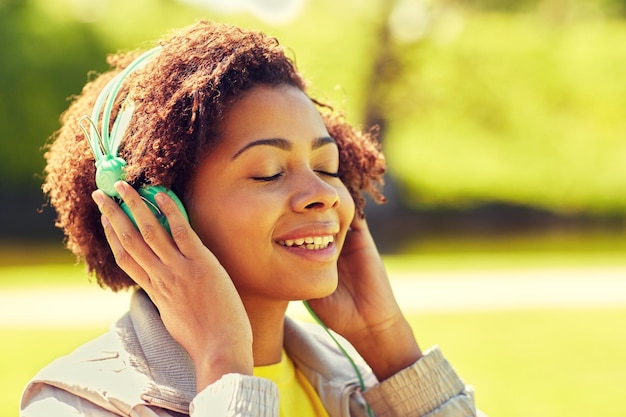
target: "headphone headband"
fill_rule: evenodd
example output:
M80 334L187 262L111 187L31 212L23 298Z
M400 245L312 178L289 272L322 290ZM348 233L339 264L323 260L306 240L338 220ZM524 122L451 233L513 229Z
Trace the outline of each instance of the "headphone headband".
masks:
M78 123L89 144L95 159L97 169L96 176L96 185L108 195L114 197L120 197L112 185L117 181L123 179L123 168L127 163L117 155L121 141L128 127L134 111L134 104L130 102L124 103L117 116L109 133L109 129L113 107L118 94L124 82L131 73L145 66L149 60L161 51L162 47L158 46L143 53L133 61L122 71L116 75L108 82L99 95L95 103L91 116L83 116ZM97 122L100 118L100 131L98 131ZM85 121L89 126L89 131L84 125Z

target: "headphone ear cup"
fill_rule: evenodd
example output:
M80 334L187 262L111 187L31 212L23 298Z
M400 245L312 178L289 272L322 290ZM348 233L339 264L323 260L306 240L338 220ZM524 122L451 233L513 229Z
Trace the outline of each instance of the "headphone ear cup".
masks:
M166 217L159 208L155 198L157 194L162 192L167 194L175 203L187 221L189 221L187 213L180 199L170 190L162 186L150 186L140 188L137 190L140 196L146 205L153 213L161 225L165 228L167 232L171 234L170 227ZM128 205L122 202L120 206L137 228L137 225Z
M114 184L118 181L124 179L124 168L126 165L126 161L119 157L114 157L106 154L103 158L96 162L96 184L97 188L103 191L108 195L112 197L119 197L118 192L114 189Z

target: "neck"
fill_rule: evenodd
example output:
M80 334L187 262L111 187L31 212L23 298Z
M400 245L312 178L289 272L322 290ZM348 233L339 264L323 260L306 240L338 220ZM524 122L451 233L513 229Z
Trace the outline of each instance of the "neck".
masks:
M242 296L242 300L250 321L253 335L253 350L254 366L260 366L278 363L281 359L283 346L284 324L285 313L289 302L254 298Z

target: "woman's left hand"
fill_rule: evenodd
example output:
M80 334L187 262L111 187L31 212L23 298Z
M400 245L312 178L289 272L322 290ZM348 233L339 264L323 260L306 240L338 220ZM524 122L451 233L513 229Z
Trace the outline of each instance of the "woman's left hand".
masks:
M414 363L422 356L412 331L395 299L381 258L365 220L356 215L348 232L338 263L339 282L337 290L331 295L321 299L309 300L310 306L327 326L347 339L357 350L370 366L379 380L383 380Z

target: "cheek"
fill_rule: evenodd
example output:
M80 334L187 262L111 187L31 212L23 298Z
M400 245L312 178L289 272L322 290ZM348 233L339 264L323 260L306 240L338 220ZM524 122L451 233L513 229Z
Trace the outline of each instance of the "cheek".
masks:
M250 255L252 243L258 245L267 240L267 231L270 227L266 223L269 216L269 207L259 207L257 203L248 198L240 198L234 193L218 196L211 196L211 200L205 199L203 205L199 200L189 212L193 228L203 242L216 256L222 262L232 263L232 258Z
M189 213L191 223L193 228L207 247L213 251L218 251L221 245L228 246L231 239L236 239L241 233L242 222L236 221L236 219L245 218L245 213L240 213L240 207L224 202L218 205L209 203L200 206L196 205Z
M235 205L230 202L224 202L217 206L213 205L205 207L203 211L197 211L189 217L198 220L193 223L195 230L204 244L213 254L224 268L239 291L245 291L267 282L268 273L271 269L271 256L272 252L271 241L268 237L268 232L271 228L267 221L267 210L261 210L244 203Z

